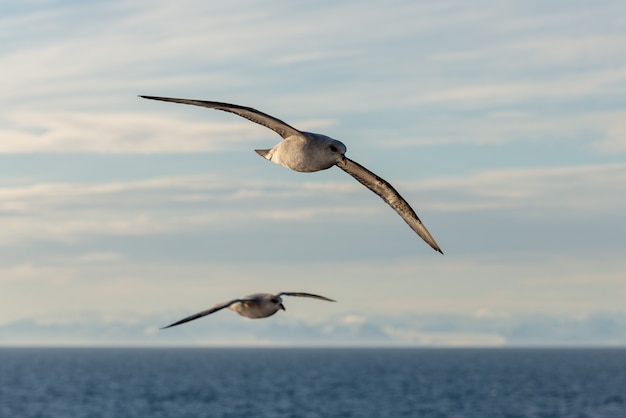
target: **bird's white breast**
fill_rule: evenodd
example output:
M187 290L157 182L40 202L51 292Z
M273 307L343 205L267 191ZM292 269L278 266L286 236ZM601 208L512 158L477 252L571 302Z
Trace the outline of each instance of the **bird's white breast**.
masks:
M280 309L276 306L267 302L263 301L264 302L239 302L232 305L229 308L237 313L242 316L252 319L264 318L272 315Z
M337 142L345 151L345 146L339 142L327 137L320 135L308 133L304 133L304 135L292 136L285 139L276 145L266 156L270 161L299 172L313 172L327 169L339 162L340 158L339 154L330 151L329 147L330 141Z

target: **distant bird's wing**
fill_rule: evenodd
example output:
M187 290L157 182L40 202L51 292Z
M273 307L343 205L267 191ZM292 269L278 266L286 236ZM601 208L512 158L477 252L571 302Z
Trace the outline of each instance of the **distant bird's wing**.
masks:
M215 305L208 309L193 315L189 316L167 326L160 328L163 329L168 328L182 324L202 317L206 316L223 309L228 307L238 302L247 302L255 300L253 299L236 299L226 302L219 303Z
M283 138L295 135L303 135L300 131L281 120L252 108L233 104L218 102L199 100L184 99L149 96L139 96L148 99L200 106L224 111L236 114L258 124L266 127L276 132Z
M395 210L414 231L435 250L443 254L440 248L418 217L415 212L402 196L386 181L359 164L345 157L342 162L335 164L341 169L349 174L366 187L378 195Z
M288 296L307 297L332 302L336 302L335 300L327 298L323 296L308 293L298 292L281 292L276 295L277 296Z

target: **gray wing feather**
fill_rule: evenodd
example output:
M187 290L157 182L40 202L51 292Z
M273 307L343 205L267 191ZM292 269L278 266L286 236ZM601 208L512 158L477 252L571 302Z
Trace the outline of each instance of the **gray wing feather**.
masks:
M349 174L366 187L378 195L397 212L410 227L427 243L434 249L443 254L440 248L418 217L415 212L402 196L395 190L391 184L386 181L359 164L345 157L344 160L336 165Z
M335 300L327 298L326 297L314 294L299 292L281 292L276 295L279 296L284 296L282 295L288 296L307 297L332 302L336 302Z
M194 320L208 315L228 307L235 303L240 302L250 301L252 299L235 299L230 301L226 302L219 303L206 310L184 318L178 321L167 326L160 328L164 329L172 327Z
M253 122L266 127L276 132L283 138L295 135L303 135L300 131L281 120L252 108L228 103L199 100L184 99L149 96L142 96L141 97L147 99L193 105L210 108L232 113L245 118Z

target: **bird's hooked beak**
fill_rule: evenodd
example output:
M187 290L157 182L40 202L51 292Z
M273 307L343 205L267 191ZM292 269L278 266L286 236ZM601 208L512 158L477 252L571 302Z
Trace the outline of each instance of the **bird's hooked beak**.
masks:
M286 311L286 309L282 303L279 304L281 310L282 309L284 311Z

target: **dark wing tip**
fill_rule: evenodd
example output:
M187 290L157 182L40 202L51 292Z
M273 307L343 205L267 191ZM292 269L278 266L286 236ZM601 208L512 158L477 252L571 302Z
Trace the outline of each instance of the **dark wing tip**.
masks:
M200 316L193 315L193 316L188 317L178 321L166 326L160 328L161 330L164 329L170 328L184 323L189 322L200 317Z
M170 98L156 96L144 95L139 95L138 97L146 99L157 100L165 101L169 101Z
M170 102L175 102L180 103L178 102L182 100L197 101L199 102L199 100L183 99L174 98L157 96L145 95L139 95L138 97L146 99L147 99Z
M430 235L426 229L427 236L431 239L429 240L422 236L418 233L423 240L432 248L437 252L443 255L444 255L444 253L438 245Z

